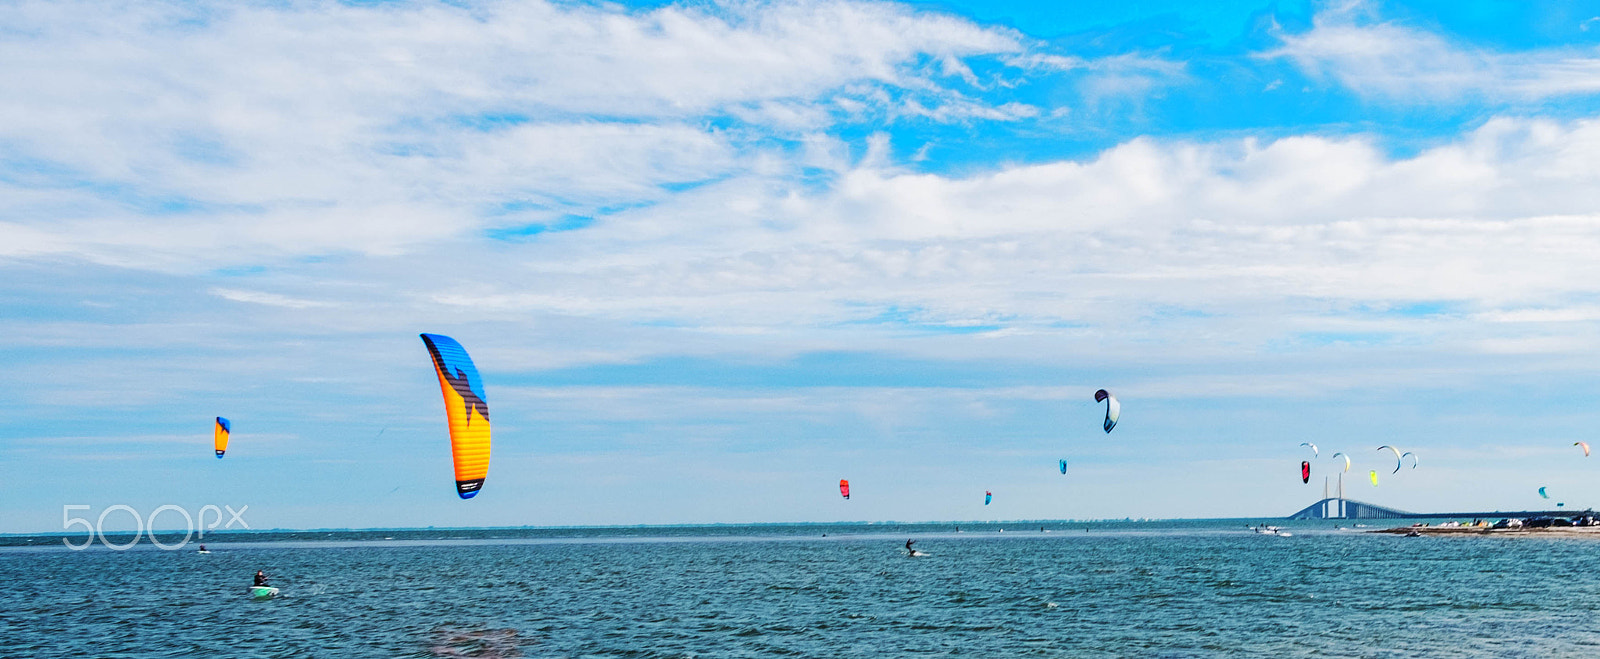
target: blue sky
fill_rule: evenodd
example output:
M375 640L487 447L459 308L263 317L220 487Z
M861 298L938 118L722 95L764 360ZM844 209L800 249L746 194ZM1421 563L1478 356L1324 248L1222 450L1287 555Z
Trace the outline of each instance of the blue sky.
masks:
M540 3L149 3L112 6L22 1L0 9L0 357L0 533L58 530L61 505L247 505L257 528L1283 515L1314 501L1333 462L1319 460L1312 486L1297 481L1302 440L1355 457L1355 498L1411 510L1535 507L1539 485L1572 505L1600 504L1600 489L1573 442L1594 440L1600 289L1600 3L1117 3L1111 8L1020 2ZM494 457L482 495L455 499L439 390L417 332L452 335L475 356L495 420ZM1417 452L1423 468L1365 485L1382 443ZM1107 437L1091 393L1107 386L1124 401L1124 422ZM210 418L234 420L229 458L210 457ZM850 478L855 497L839 500L837 479Z

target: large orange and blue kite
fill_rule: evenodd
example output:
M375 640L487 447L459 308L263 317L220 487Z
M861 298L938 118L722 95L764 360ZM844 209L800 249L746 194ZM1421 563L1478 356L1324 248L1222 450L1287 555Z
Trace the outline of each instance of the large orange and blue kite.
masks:
M485 480L490 458L491 432L488 407L479 375L466 351L458 342L447 336L424 333L420 335L429 352L439 379L446 409L451 439L455 478L458 495L463 499L472 498L480 491Z

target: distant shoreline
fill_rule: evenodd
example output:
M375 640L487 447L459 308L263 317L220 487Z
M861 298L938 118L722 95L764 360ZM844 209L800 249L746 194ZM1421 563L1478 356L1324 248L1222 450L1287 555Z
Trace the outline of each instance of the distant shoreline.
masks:
M1600 526L1576 527L1507 528L1473 527L1419 527L1405 526L1368 531L1372 533L1393 534L1408 534L1414 531L1420 535L1439 536L1465 536L1470 535L1568 537L1579 537L1600 538Z
M1372 519L1349 518L1299 519L1268 515L1255 517L1205 517L1054 519L964 520L904 521L900 520L816 522L726 522L568 525L365 527L271 528L218 530L205 533L209 537L242 536L266 534L323 534L457 532L551 532L574 531L624 532L649 530L678 531L702 529L716 531L749 528L768 530L795 529L949 526L954 527L1015 527L1019 530L1041 526L1081 528L1087 526L1129 526L1179 524L1266 523L1281 524L1287 521L1299 524L1325 522L1333 523L1364 522L1380 523L1429 519L1427 515ZM21 531L0 531L0 539L74 537L82 534L46 530L37 532ZM165 537L173 534L182 535L183 529L145 529L141 533L155 533ZM106 535L116 537L132 535L132 530L106 530ZM1497 513L1481 517L1517 516L1517 513Z
M1116 525L1248 522L1282 520L1282 516L1195 518L1122 518L981 520L790 522L719 522L695 523L627 524L565 525L383 527L266 528L243 530L217 530L206 535L279 533L283 534L336 533L429 532L565 531L611 531L707 529L720 530L751 527L767 529L794 528L903 526L1015 526L1019 528L1043 525ZM0 532L0 538L49 537L68 535L58 531L49 530L38 532ZM155 533L163 535L184 533L182 529L154 529ZM124 536L134 533L130 530L106 531L109 536Z

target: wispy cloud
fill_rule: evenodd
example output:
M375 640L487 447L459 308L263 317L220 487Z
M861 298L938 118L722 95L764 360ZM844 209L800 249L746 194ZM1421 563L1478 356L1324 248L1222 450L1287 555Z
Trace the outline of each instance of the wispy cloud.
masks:
M1563 323L1600 321L1600 308L1589 304L1562 308L1542 308L1499 310L1485 312L1477 315L1478 318L1489 322L1506 323Z
M1191 81L1186 62L1148 53L1127 53L1104 57L1092 58L1035 51L1009 58L1011 65L1027 69L1052 71L1075 74L1086 105L1097 106L1113 101L1142 101L1155 92L1167 87Z
M1050 55L1047 46L1012 30L892 3L795 1L625 9L608 5L494 2L466 5L427 2L395 6L233 4L88 6L69 3L17 2L0 10L10 28L0 39L0 157L2 258L66 255L102 263L177 271L333 254L397 254L421 244L660 202L682 188L764 171L838 127L921 122L961 124L1032 121L1050 110L1005 94L1016 81L995 72L1088 72L1073 102L1138 96L1180 74L1183 64L1138 54L1091 58Z
M1405 103L1454 101L1470 96L1502 101L1532 101L1552 97L1600 93L1600 50L1592 48L1549 48L1511 52L1499 51L1459 41L1440 34L1377 18L1375 9L1359 1L1331 5L1315 16L1312 29L1299 33L1277 32L1283 44L1262 56L1287 58L1311 75L1333 79L1359 93Z
M329 302L297 298L268 292L255 291L221 288L212 288L210 293L228 300L291 309L304 309L335 306Z
M494 212L515 206L532 220L660 199L666 186L700 182L759 165L736 146L771 139L770 131L814 130L857 115L914 116L938 121L1009 120L1033 112L1014 101L989 105L944 83L966 84L940 63L1021 50L1018 34L900 5L850 2L784 2L626 10L610 6L493 2L467 6L431 2L391 7L234 4L96 6L24 2L0 10L8 27L0 44L0 174L12 192L0 206L7 257L67 253L103 262L161 267L338 252L385 253L498 223L531 221ZM144 224L136 232L119 228L136 219Z

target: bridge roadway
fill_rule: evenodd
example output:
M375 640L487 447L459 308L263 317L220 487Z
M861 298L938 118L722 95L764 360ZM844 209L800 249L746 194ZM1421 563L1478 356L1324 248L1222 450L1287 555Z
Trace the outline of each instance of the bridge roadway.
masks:
M1412 513L1349 499L1325 498L1291 515L1287 519L1466 519L1525 518L1547 516L1571 517L1584 513L1592 514L1592 510L1518 511L1427 513Z

